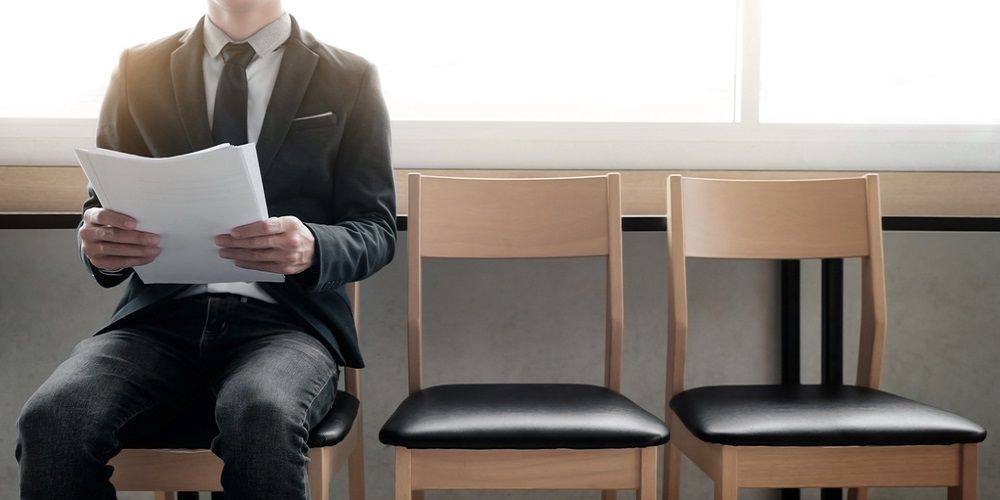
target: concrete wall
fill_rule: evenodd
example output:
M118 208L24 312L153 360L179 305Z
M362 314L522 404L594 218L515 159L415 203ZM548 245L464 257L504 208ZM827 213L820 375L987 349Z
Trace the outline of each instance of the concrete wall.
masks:
M464 381L576 381L598 383L602 380L603 276L599 260L582 259L563 261L494 262L432 262L425 271L426 380L429 384ZM889 233L886 238L889 327L884 388L962 413L991 429L1000 429L1000 341L1000 234ZM0 500L17 499L17 468L13 456L16 415L25 400L77 343L109 315L119 291L98 288L77 263L72 230L0 230ZM778 380L777 265L769 262L700 261L690 265L691 337L689 347L688 384L770 382ZM396 261L362 286L363 343L370 367L363 372L368 490L371 500L392 498L392 452L377 441L378 428L405 394L405 251ZM624 393L655 414L663 416L665 340L665 236L661 233L629 233L625 235L626 320ZM803 267L803 380L819 381L818 264L810 262ZM991 437L980 452L980 499L1000 498L1000 450ZM848 263L845 332L848 367L856 360L858 267ZM543 499L598 498L597 493L455 493L429 493L431 499ZM711 498L711 483L690 464L684 464L683 499ZM873 490L872 499L943 499L943 491ZM773 492L745 490L741 499L777 499ZM343 498L343 477L337 479L338 498ZM121 498L150 498L140 494L121 494ZM819 498L812 490L802 498ZM853 369L848 369L846 379L853 380Z

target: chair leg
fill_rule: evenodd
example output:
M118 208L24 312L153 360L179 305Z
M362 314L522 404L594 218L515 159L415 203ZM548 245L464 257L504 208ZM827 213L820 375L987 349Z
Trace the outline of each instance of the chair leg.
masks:
M348 496L349 500L365 500L364 456L362 439L360 437L348 460ZM354 425L360 426L362 422L358 418ZM362 430L359 427L358 432Z
M413 500L417 496L413 495L411 477L411 454L409 449L401 447L397 447L395 461L395 500Z
M848 493L847 500L868 500L868 488L849 488Z
M962 446L962 454L960 470L960 485L948 488L948 500L976 500L977 496L978 456L978 444L966 444Z
M968 493L961 487L949 487L947 491L948 491L948 500L975 500L976 496L975 492Z
M737 457L736 450L729 446L722 447L722 458L719 476L714 478L715 492L715 500L738 500L737 464Z
M615 490L604 490L602 493L602 500L617 500L617 491Z
M153 492L154 500L176 500L176 496L175 492L169 491L156 491L158 492Z
M663 488L663 500L679 500L680 496L679 491L679 485L681 458L681 452L674 444L668 442L665 448L663 470L663 479L664 483Z
M328 455L323 448L310 449L310 461L307 467L307 472L310 490L310 496L311 500L330 500L331 496L330 485L330 478Z
M714 496L715 500L737 500L738 496L738 489L733 481L727 481L720 479L715 482L714 489Z
M639 488L636 494L636 500L654 500L656 495L657 479L657 447L648 447L641 450L640 467L640 483Z

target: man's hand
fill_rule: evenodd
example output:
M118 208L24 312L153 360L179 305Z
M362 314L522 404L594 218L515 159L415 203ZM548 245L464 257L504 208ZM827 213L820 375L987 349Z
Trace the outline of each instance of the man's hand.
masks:
M293 216L271 218L235 228L227 235L220 235L215 238L216 244L221 247L219 255L224 258L233 260L238 267L288 275L300 273L309 268L313 262L315 238L310 230L297 218Z
M108 209L94 207L84 212L82 225L78 232L82 243L82 250L94 266L106 270L113 270L138 266L151 263L160 253L159 243L161 238L156 234L135 230L136 220L128 216Z

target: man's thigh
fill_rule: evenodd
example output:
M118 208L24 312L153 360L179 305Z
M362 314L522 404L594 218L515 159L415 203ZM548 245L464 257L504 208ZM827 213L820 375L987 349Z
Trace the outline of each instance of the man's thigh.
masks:
M283 321L271 311L254 311L252 300L245 313L221 336L203 344L204 361L211 372L209 380L217 401L217 418L224 417L220 412L238 413L248 410L274 410L309 427L318 423L330 408L335 394L339 368L325 346L293 321ZM258 303L263 308L269 307Z
M215 397L215 418L219 431L210 447L225 463L221 480L227 494L240 498L305 498L308 487L307 473L309 431L326 415L333 403L339 370L327 348L279 307L249 300L231 310L230 321L222 317L210 324L221 325L218 329L208 328L202 343L203 360Z
M173 345L168 339L140 329L131 328L111 331L84 340L75 347L67 360L63 362L29 399L22 413L22 420L50 421L59 423L59 427L79 427L80 432L93 431L103 433L115 431L137 414L159 403L170 400L189 390L197 372L195 361L183 346ZM52 415L52 419L36 418L40 415Z

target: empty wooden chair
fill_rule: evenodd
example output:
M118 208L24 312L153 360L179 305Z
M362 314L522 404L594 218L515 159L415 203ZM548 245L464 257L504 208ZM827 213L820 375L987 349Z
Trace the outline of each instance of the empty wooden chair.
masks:
M977 444L985 438L984 428L964 418L878 389L885 344L886 305L878 179L876 175L844 179L781 181L747 181L686 178L671 175L668 194L669 282L669 357L667 383L668 421L673 433L665 463L665 500L678 500L679 454L686 455L714 480L716 500L736 500L739 487L801 488L806 487L849 487L853 499L867 498L867 487L921 486L947 487L949 500L973 500L976 496ZM856 385L741 385L686 388L684 382L685 355L688 330L686 263L688 258L782 259L854 258L860 258L862 270L860 346Z
M669 438L665 424L621 394L623 316L620 193L618 173L592 177L548 179L466 179L424 176L414 173L409 175L408 250L408 336L409 394L380 431L382 442L396 447L396 499L420 498L425 490L472 489L604 489L608 498L618 489L637 490L639 499L648 500L656 495L656 448ZM605 386L577 384L461 384L424 387L422 377L422 274L424 258L541 258L547 257L607 256L607 340ZM459 332L474 343L477 331Z

